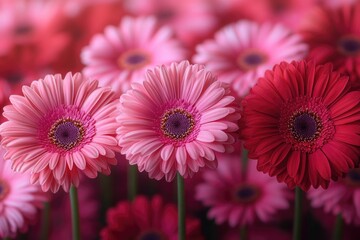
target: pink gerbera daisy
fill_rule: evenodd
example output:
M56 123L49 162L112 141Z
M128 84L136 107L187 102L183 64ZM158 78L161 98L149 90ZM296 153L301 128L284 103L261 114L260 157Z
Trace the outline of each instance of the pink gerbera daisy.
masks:
M267 71L264 77L259 79L258 83L244 100L244 117L242 134L245 141L245 146L248 150L251 157L258 160L258 170L268 173L272 176L277 176L279 181L285 181L291 189L297 185L306 191L310 186L327 188L330 179L336 180L350 169L357 166L359 162L360 144L360 126L359 122L360 116L360 91L351 91L348 78L333 70L331 65L317 65L313 62L301 61L276 65L272 71Z
M159 23L169 25L174 31L176 35L181 41L185 43L187 47L191 48L200 41L211 35L218 25L219 19L214 15L214 11L211 6L211 2L207 0L184 0L180 1L176 0L124 0L124 8L133 14L138 16L151 15L155 16Z
M360 225L360 168L350 170L344 179L342 179L338 182L331 182L327 190L319 189L311 189L308 193L308 197L310 198L312 207L318 208L319 207L323 207L324 211L329 213L330 212L336 215L341 214L341 215L347 224L353 223L359 225Z
M86 66L83 71L86 76L99 79L100 84L105 86L111 85L116 91L124 91L130 88L130 83L135 81L140 82L144 79L146 70L147 69L156 65L165 64L175 61L185 60L186 56L186 51L181 45L179 41L173 38L173 33L169 27L160 27L154 17L140 17L136 18L128 17L124 17L120 23L119 27L109 26L105 29L104 34L99 34L94 36L89 46L85 47L81 55L83 62Z
M196 187L196 199L201 201L205 205L211 208L208 213L208 218L214 218L217 224L228 222L231 227L243 225L252 224L257 218L264 222L269 222L278 210L289 208L289 193L285 184L278 183L276 179L272 178L265 174L261 173L256 170L256 161L249 160L245 175L240 163L239 154L218 154L219 162L217 171L208 170L202 174L205 181Z
M39 209L47 199L46 195L42 191L39 185L32 185L29 181L30 177L29 174L24 174L16 173L11 170L10 161L5 161L3 157L4 153L4 149L0 149L0 238L15 237L18 232L23 232L27 230L29 224L35 220Z
M177 239L177 227L178 215L176 206L173 204L164 204L162 199L160 196L156 196L149 200L143 196L137 196L133 202L124 201L118 203L116 207L109 209L107 213L107 225L100 233L102 240L118 240L120 235L122 240L130 240L137 239L141 240L156 239L166 239L173 240ZM203 240L200 229L200 223L198 220L191 218L186 218L186 239L197 240Z
M42 190L56 192L61 185L65 191L69 190L70 184L78 186L81 171L90 178L96 177L98 171L109 175L110 171L109 164L116 165L115 151L118 150L117 141L115 137L117 125L115 118L117 101L114 93L108 88L100 88L97 81L89 81L80 74L73 75L69 73L63 78L59 75L49 75L42 79L33 82L30 87L23 87L23 96L14 95L10 96L11 105L5 106L4 115L8 120L0 126L0 133L3 138L2 145L7 149L6 158L12 159L12 168L16 171L24 172L29 171L31 175L31 183L41 183Z
M356 4L346 4L337 8L324 7L315 9L306 19L307 21L303 24L302 31L305 41L309 43L310 48L309 57L321 64L330 62L334 65L334 69L350 75L350 79L356 86L360 86L360 29L359 25L360 21L360 2Z
M205 64L209 70L217 74L220 81L230 83L235 92L242 97L246 95L251 87L257 82L258 77L262 76L266 70L271 68L276 64L282 61L299 60L303 58L307 50L307 46L301 42L301 38L282 25L268 23L260 24L253 22L243 20L227 26L216 33L214 39L206 41L195 48L197 52L192 59L197 63Z
M217 163L214 152L224 152L231 149L232 145L235 141L235 133L238 129L237 121L240 117L235 99L231 96L228 87L220 82L209 72L199 65L191 65L186 61L179 63L173 63L169 66L161 66L147 72L146 79L143 84L138 83L133 85L133 88L121 96L120 114L117 119L121 126L117 130L120 147L131 164L137 164L140 171L148 171L151 178L161 179L164 175L168 182L173 179L177 171L184 177L192 176L201 166L216 167Z

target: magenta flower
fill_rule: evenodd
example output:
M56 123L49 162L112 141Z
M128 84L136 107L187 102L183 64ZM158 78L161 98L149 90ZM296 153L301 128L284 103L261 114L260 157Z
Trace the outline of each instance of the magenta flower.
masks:
M0 238L11 237L15 237L17 233L26 231L29 224L35 220L38 212L38 210L47 199L46 195L42 192L39 185L33 185L29 183L30 175L28 174L22 174L16 173L11 170L10 161L7 161L3 158L4 150L0 149Z
M276 64L282 61L301 60L307 52L307 46L303 43L301 38L282 25L267 23L260 24L253 22L243 20L227 26L217 32L214 39L208 40L197 46L196 53L193 58L194 62L206 65L208 69L218 76L219 80L230 84L237 95L241 97L245 96L267 69L271 69Z
M59 75L49 75L42 79L33 82L30 87L23 87L23 96L14 95L10 96L11 105L4 107L4 116L9 120L0 125L0 133L2 137L2 145L7 149L6 158L12 159L12 169L19 172L31 172L31 183L39 182L43 190L55 192L62 186L65 191L69 190L71 184L78 186L81 172L91 178L95 178L98 172L109 174L110 170L109 165L116 165L115 153L118 149L117 142L115 137L117 125L115 118L117 101L114 93L108 88L100 88L97 81L89 81L80 74L73 75L69 73L63 78Z
M121 96L120 114L117 119L120 125L117 131L119 144L122 148L121 152L125 155L131 164L137 164L140 171L147 171L151 178L160 179L165 176L167 181L171 181L177 172L186 177L190 177L202 167L217 167L215 152L225 152L232 149L232 145L235 141L235 133L238 129L237 121L240 117L238 106L226 85L218 81L211 73L206 71L202 65L191 65L186 61L179 63L173 63L169 66L162 66L148 72L143 84L138 83L133 84L133 88Z
M151 67L162 64L167 64L173 61L179 61L186 58L186 50L181 46L180 42L173 37L173 33L169 27L160 27L154 17L140 17L136 18L128 17L124 17L120 23L119 27L109 26L105 29L104 34L98 34L94 36L89 46L85 47L81 55L82 61L86 66L83 71L86 76L98 79L101 86L112 86L114 90L122 92L129 89L132 81L140 82L144 79L146 70Z
M246 174L243 173L239 158L239 154L230 154L232 155L219 154L219 165L217 171L207 170L203 175L205 181L197 186L196 191L196 199L200 200L205 205L209 207L208 217L214 219L217 224L228 222L231 227L243 225L251 224L258 219L264 222L271 221L275 213L279 210L285 209L289 207L289 193L285 184L278 183L276 179L271 177L256 170L256 161L249 159Z
M322 207L325 212L334 214L335 215L341 214L341 215L346 223L349 224L353 223L360 226L360 169L358 168L356 169L351 169L347 174L345 178L337 182L331 182L327 190L321 189L311 189L308 193L308 197L311 201L311 206L315 208Z

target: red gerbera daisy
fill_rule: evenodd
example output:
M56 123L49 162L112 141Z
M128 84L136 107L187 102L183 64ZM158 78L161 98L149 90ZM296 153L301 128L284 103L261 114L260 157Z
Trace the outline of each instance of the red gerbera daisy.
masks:
M360 84L360 29L359 25L360 21L360 3L356 4L349 4L336 8L316 8L310 15L302 28L302 32L305 40L309 43L310 47L309 57L314 59L321 64L329 62L333 63L334 69L350 75L350 79L358 85Z
M155 196L150 200L143 196L139 196L132 202L124 201L119 203L116 207L109 209L107 213L107 226L100 232L101 239L108 240L115 240L120 238L124 240L131 240L135 239L142 240L156 239L163 240L167 239L172 240L177 239L177 232L178 228L177 223L177 210L175 204L164 204L162 198L159 196ZM200 223L198 220L191 218L186 218L186 239L197 240L203 239L200 229Z
M312 62L301 61L276 65L272 71L267 71L243 102L244 110L244 126L242 134L245 141L245 147L249 149L249 153L252 158L258 159L258 170L268 173L272 176L277 176L278 180L286 182L289 187L299 186L304 190L308 190L310 186L327 188L330 179L336 180L350 169L355 167L359 163L360 129L360 91L350 91L348 77L342 76L338 72L334 72L331 65L316 65Z

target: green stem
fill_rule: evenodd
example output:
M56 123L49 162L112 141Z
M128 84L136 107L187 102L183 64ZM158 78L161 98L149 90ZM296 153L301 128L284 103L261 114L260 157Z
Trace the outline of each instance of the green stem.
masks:
M71 207L72 225L72 234L73 240L80 240L80 226L79 211L78 196L77 189L76 187L72 185L70 189L70 197Z
M343 228L344 222L342 217L341 214L338 214L336 219L335 228L333 232L333 240L341 240L343 235Z
M129 165L128 168L128 180L127 178L128 184L128 199L129 201L133 201L135 198L137 194L137 179L138 173L137 166L135 165Z
M185 228L185 197L184 184L184 180L182 176L178 173L177 174L177 187L178 207L178 240L185 240L186 229Z
M302 217L301 219L302 211L302 197L303 193L301 189L298 187L296 187L295 192L295 210L294 217L293 236L293 240L301 240L301 229Z
M247 175L248 157L248 151L243 147L242 146L241 161L241 168L242 172L241 173L243 183L244 181L245 183L247 179ZM245 225L240 227L240 239L242 240L246 240L247 238L247 226Z
M242 159L241 157L242 171L245 176L246 171L247 173L248 156L248 152L244 147L242 150Z
M45 240L49 239L50 227L50 211L51 209L49 201L44 203L44 208L42 212L42 221L40 234L40 238L41 240Z
M247 228L244 224L244 226L241 226L240 229L240 240L247 240Z
M102 208L105 210L109 208L113 203L114 196L114 192L112 190L112 175L106 176L102 174L99 175L100 186L101 196Z

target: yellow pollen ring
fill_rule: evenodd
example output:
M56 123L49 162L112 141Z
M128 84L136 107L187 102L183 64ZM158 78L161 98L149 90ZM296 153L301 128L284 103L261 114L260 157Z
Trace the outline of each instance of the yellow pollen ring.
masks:
M195 125L195 122L192 115L186 111L182 109L178 108L174 109L172 109L165 112L161 119L161 129L164 135L175 140L181 140L188 136L192 131ZM169 119L169 117L176 113L178 113L184 116L188 119L189 123L189 126L185 132L181 134L174 134L168 131L166 124Z
M288 128L290 131L295 140L299 141L300 142L310 142L318 138L323 128L321 121L321 120L318 115L312 112L306 110L304 111L299 110L294 113L293 114L290 118L288 122ZM312 137L304 137L299 135L295 128L295 124L294 124L297 117L298 117L304 114L306 114L308 115L315 121L316 125L316 130Z
M67 117L68 118L63 118L58 120L52 125L48 134L48 137L51 143L58 147L59 147L65 150L70 150L76 146L83 138L85 134L85 130L81 122L76 120L72 120L71 118ZM59 126L68 122L74 125L78 130L78 135L76 139L76 141L72 141L71 143L65 144L62 143L57 139L55 135L57 130Z
M137 70L142 68L149 64L151 60L150 54L144 51L135 49L137 50L129 50L125 52L120 55L117 61L119 67L129 70Z

